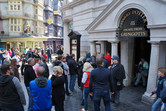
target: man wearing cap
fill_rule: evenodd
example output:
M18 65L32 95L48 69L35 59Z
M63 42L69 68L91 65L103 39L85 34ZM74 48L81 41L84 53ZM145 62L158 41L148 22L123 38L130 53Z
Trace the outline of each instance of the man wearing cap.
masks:
M111 70L113 78L114 86L115 93L113 94L112 94L111 98L111 102L114 102L116 107L117 106L119 105L120 91L121 89L122 91L123 85L123 79L125 79L125 71L123 65L119 63L119 57L115 55L111 58L113 63L114 64L110 64L112 65L108 68Z

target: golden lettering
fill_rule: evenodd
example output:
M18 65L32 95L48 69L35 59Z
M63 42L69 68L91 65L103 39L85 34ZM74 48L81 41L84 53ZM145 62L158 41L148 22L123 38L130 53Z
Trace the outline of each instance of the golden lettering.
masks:
M121 36L124 37L142 37L146 36L146 33L144 32L125 32L121 33Z

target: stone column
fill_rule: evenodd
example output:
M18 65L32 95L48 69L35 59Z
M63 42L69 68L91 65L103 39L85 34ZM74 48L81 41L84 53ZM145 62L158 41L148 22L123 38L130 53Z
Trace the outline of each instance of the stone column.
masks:
M105 44L104 46L104 41L102 41L100 42L101 46L101 54L105 54L105 46L104 48Z
M116 55L118 56L118 41L114 41L116 42L111 42L111 56Z
M70 38L68 37L69 31L68 27L68 23L64 23L64 38L63 42L64 46L64 55L69 54L70 54Z
M91 41L90 44L90 49L91 57L96 51L96 46L94 41Z
M151 43L151 55L150 59L149 72L148 78L147 87L146 91L142 97L142 101L144 102L153 103L156 97L155 96L155 95L151 97L149 97L150 93L155 90L157 82L158 69L159 59L159 42L148 42Z

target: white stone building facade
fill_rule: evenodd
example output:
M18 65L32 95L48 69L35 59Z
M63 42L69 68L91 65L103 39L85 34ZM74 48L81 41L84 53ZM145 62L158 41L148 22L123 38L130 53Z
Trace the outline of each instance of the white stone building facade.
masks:
M134 66L140 60L139 57L145 57L149 63L149 72L147 82L147 87L145 92L143 96L142 95L142 100L148 102L153 102L155 97L150 98L149 95L156 87L158 75L157 69L160 67L165 67L166 65L166 22L165 18L166 18L166 0L72 0L64 0L64 5L62 9L64 16L64 49L65 53L70 53L70 48L69 37L67 36L69 32L69 24L72 24L72 29L82 34L81 41L81 55L85 55L84 51L90 51L92 55L96 51L99 53L106 53L106 51L111 51L111 55L119 55L122 64L124 65L126 74L126 78L124 82L125 86L130 85L133 80ZM121 26L123 19L127 18L128 14L130 10L137 10L139 13L136 14L144 21L146 29L148 33L146 37L136 37L141 35L139 34L146 34L143 32L135 31L135 33L130 33L128 29L127 36L122 39L119 37L119 33L122 35L119 30ZM131 21L130 22L131 27L133 24L136 26L135 22ZM126 37L131 35L135 37Z

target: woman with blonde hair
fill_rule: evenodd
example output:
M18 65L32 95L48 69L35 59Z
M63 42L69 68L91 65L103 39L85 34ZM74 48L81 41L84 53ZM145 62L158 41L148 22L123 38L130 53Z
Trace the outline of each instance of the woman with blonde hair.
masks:
M65 91L64 87L65 79L63 75L62 76L63 72L63 69L59 66L55 66L53 69L54 74L53 74L51 78L52 82L52 104L55 106L55 110L58 111L64 111L64 105L65 95Z
M91 72L93 69L92 65L88 62L85 62L84 66L83 67L83 73L84 71L82 81L83 85L84 83L83 95L84 101L84 105L85 111L88 111L88 102L89 88L89 84L90 76Z
M17 64L17 60L16 59L12 59L10 64L12 69L12 75L16 77L21 81L21 80L18 70Z

